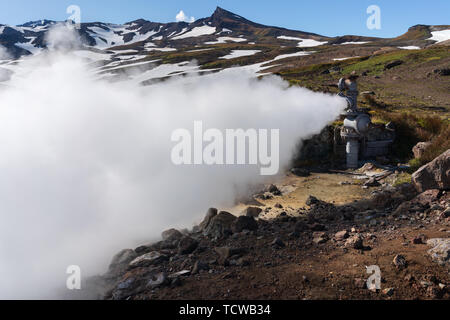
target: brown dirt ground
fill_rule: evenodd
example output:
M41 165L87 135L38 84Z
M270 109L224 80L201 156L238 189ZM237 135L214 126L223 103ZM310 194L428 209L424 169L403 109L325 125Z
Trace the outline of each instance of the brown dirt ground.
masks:
M411 222L387 217L387 224L371 227L366 224L350 221L328 226L327 234L332 238L335 232L355 226L359 232L365 235L364 245L372 248L368 250L345 249L342 244L332 239L323 244L313 244L311 234L306 234L297 239L291 239L285 235L280 236L286 244L286 248L274 249L270 244L274 237L260 237L249 233L244 240L231 239L218 241L215 246L233 246L245 244L250 250L247 258L250 262L249 266L212 266L213 273L204 272L184 278L182 286L174 288L164 288L136 296L135 299L432 299L419 282L435 277L436 281L448 285L450 281L448 269L433 262L427 253L429 247L425 244L412 244L412 239L421 233L429 238L448 237L448 225L426 221ZM373 189L365 190L357 185L338 185L342 181L355 181L351 176L338 174L315 174L306 178L289 176L279 184L279 188L293 187L294 191L264 202L268 206L279 203L288 208L278 210L293 211L304 206L306 197L310 194L337 204L346 203L366 197ZM365 272L368 265L377 265L381 268L382 288L394 288L393 296L388 296L382 292L373 292L356 286L355 279L367 279L370 275ZM397 270L392 261L396 254L403 254L409 263L405 270ZM412 275L415 280L405 281L406 275ZM209 257L212 259L216 257L212 249ZM448 299L450 294L446 293L440 298Z

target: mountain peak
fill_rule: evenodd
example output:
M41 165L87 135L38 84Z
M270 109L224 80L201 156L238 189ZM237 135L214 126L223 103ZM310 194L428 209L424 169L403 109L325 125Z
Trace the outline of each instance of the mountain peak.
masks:
M240 16L235 14L232 12L226 10L218 6L217 6L212 16L213 19L224 18L229 18L233 19L240 18Z
M218 6L217 6L213 14L219 14L224 12L228 12L228 11Z

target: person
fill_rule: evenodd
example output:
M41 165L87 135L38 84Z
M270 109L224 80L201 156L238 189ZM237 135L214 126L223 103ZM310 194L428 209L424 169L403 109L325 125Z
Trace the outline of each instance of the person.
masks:
M339 80L338 87L340 91L339 96L346 98L348 102L349 106L347 110L352 111L356 111L357 109L357 98L359 93L357 89L357 80L359 77L354 70L351 74ZM346 94L344 94L344 91L346 91Z

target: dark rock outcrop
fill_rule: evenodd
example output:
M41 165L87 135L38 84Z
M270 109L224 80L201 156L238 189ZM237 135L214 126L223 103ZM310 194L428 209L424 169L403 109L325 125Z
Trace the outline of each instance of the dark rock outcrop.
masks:
M163 231L161 235L163 240L173 241L174 240L180 240L183 236L183 234L179 231L175 229L171 229Z
M230 213L224 211L220 211L217 215L213 216L206 228L204 230L204 235L214 238L222 238L232 234L233 225L237 218Z
M423 166L413 173L412 178L413 183L418 192L423 192L430 189L441 189L441 190L450 188L450 149L449 149L429 163Z
M233 226L233 231L236 232L240 232L244 230L246 230L253 231L258 229L258 225L256 221L253 217L249 216L239 216L235 222Z

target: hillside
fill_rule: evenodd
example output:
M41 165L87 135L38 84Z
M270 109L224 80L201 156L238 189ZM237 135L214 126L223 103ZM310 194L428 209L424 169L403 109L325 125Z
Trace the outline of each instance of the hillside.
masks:
M248 20L238 15L218 7L211 16L191 23L182 22L166 23L153 22L141 19L118 25L100 22L82 23L78 33L81 44L74 53L95 64L99 76L114 80L124 80L123 74L127 74L125 78L134 78L128 71L137 69L141 75L134 76L136 83L149 84L174 75L205 74L205 71L216 72L232 67L240 66L259 74L269 72L282 73L291 72L298 67L326 63L332 64L353 57L368 57L390 51L398 51L400 56L409 54L408 50L430 49L438 45L445 45L450 26L427 26L421 25L410 28L405 34L395 38L387 39L347 35L336 37L329 37L307 32L263 25ZM13 71L14 67L14 59L31 54L37 54L46 49L48 45L46 38L49 30L58 23L49 19L16 26L0 25L0 45L4 47L11 57L2 60L0 68ZM447 63L448 54L443 53L439 58L439 65ZM186 65L194 60L199 66Z

